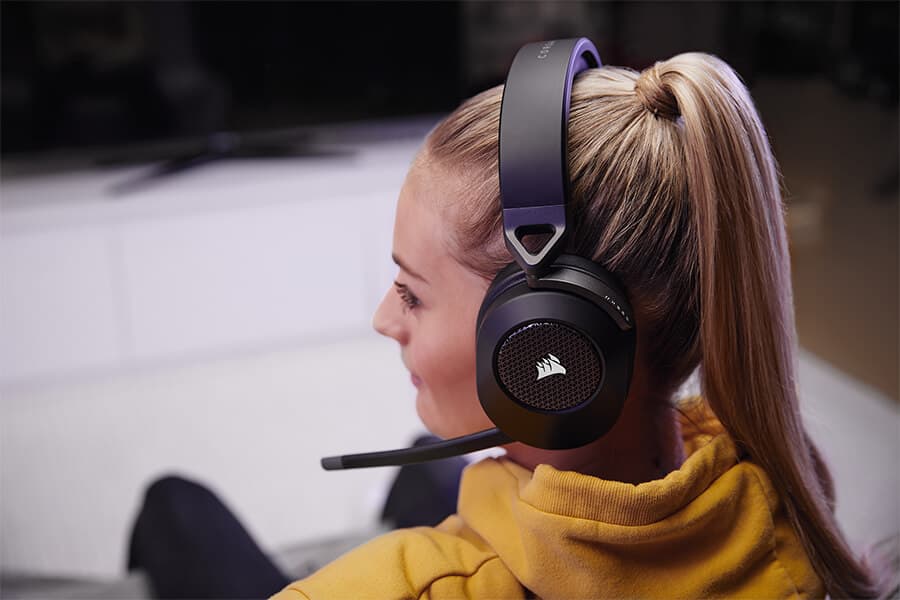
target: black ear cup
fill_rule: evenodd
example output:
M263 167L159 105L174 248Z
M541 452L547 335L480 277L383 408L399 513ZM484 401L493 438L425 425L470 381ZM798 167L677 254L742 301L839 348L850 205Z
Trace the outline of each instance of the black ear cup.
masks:
M573 327L553 321L536 321L524 325L509 334L503 339L496 358L496 374L503 388L513 398L528 408L550 411L561 411L577 407L589 400L602 383L604 370L603 357L583 334ZM521 358L539 356L538 360L534 362ZM547 352L546 348L552 348L555 353ZM552 375L567 375L553 378Z
M548 272L530 287L522 270L514 262L500 271L487 291L477 321L477 380L479 397L486 413L501 430L515 440L540 448L559 449L578 447L597 439L609 430L617 419L628 392L632 372L635 346L635 326L627 298L613 276L592 261L577 256L561 255L553 263Z

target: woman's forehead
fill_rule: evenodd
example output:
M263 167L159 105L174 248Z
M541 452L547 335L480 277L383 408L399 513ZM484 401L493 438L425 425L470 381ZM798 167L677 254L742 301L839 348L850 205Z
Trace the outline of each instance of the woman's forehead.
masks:
M427 272L441 272L446 266L446 261L453 261L447 250L446 240L448 223L439 210L439 203L447 199L441 195L449 192L445 181L431 170L415 163L410 169L399 194L394 225L393 252L405 265L428 278Z
M399 196L394 227L393 251L397 258L413 270L426 278L429 286L440 288L441 293L466 304L482 294L490 282L463 266L451 253L452 228L454 224L454 210L460 206L460 194L464 193L462 181L437 169L421 166L410 169Z

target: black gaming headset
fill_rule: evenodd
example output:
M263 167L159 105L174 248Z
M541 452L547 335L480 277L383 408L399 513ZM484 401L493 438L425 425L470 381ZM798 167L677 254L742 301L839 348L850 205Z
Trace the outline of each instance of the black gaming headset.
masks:
M515 260L500 271L489 286L476 321L477 390L482 407L497 428L426 446L383 452L322 458L324 469L396 465L448 457L516 441L543 449L564 449L582 446L603 436L616 422L628 393L634 361L636 333L632 310L625 293L613 275L588 258L561 253L566 239L568 186L567 128L572 82L579 71L602 66L595 45L584 37L526 44L517 52L507 77L502 98L499 143L499 170L505 242ZM526 249L522 239L533 234L551 235L536 254Z

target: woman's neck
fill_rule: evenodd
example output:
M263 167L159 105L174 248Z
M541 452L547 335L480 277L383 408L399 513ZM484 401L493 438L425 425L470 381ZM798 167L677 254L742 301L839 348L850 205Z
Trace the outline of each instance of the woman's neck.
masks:
M540 464L548 464L560 470L574 471L604 479L636 484L662 478L668 473L679 468L684 460L680 426L674 409L666 401L646 400L630 394L616 423L608 433L599 439L583 447L567 450L544 450L516 443L507 446L507 458L531 470Z

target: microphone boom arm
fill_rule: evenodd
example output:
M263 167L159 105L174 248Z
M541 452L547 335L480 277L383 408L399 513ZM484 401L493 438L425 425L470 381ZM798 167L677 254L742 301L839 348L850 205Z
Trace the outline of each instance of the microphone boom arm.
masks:
M510 443L514 441L496 427L488 430L435 443L411 448L377 452L325 457L321 459L321 465L326 470L335 470L383 466L397 466L452 457Z

